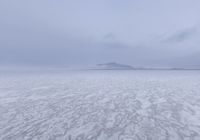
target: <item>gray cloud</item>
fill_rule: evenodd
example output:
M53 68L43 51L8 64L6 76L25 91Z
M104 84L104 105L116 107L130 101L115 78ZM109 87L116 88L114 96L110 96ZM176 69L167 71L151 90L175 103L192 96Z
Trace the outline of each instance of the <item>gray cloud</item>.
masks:
M195 36L196 32L197 34L197 29L193 28L188 28L190 29L184 29L180 31L178 31L166 39L165 38L164 42L169 43L178 43L186 41L190 39Z
M113 61L134 65L153 65L157 66L174 65L174 60L181 58L184 64L188 64L187 57L191 60L196 59L196 57L188 57L200 50L198 46L199 42L199 25L200 1L196 0L192 1L184 0L181 1L177 0L162 1L158 0L146 1L138 1L126 0L128 1L104 0L99 1L87 0L84 1L80 0L62 0L58 1L50 0L33 0L35 1L20 0L16 1L12 0L2 0L0 3L0 65L38 65L42 66L57 65L61 66L76 65L83 65L101 63ZM159 36L165 33L164 39Z

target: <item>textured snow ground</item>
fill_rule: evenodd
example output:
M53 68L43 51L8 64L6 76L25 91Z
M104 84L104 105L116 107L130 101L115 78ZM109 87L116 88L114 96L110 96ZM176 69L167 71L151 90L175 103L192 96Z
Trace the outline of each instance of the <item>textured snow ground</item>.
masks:
M0 74L0 140L200 140L200 71L82 71L78 72L54 73L42 73L12 74Z

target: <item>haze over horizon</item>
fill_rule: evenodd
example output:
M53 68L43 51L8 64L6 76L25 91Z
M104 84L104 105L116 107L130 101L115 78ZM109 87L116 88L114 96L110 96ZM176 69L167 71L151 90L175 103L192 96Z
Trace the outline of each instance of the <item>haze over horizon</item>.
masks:
M183 67L200 68L200 15L200 0L195 0L191 1L187 0L170 0L166 1L154 0L149 1L141 0L74 0L62 0L58 1L50 0L36 0L32 1L20 0L16 1L12 0L2 0L0 3L0 66L78 66L96 65L100 63L115 62L134 66L161 67Z

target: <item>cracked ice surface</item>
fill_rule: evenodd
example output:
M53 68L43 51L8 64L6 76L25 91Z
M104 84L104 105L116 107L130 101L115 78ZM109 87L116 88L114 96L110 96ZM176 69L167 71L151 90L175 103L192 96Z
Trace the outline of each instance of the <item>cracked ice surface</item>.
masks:
M3 74L0 75L0 139L3 140L200 140L200 71L76 71L78 72L54 73Z

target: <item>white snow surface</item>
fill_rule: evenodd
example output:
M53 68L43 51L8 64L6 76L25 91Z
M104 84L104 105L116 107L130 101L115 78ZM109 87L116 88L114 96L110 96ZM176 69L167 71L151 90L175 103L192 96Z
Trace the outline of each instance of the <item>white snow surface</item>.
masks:
M0 140L200 140L200 71L114 71L87 71L36 73L0 73Z

